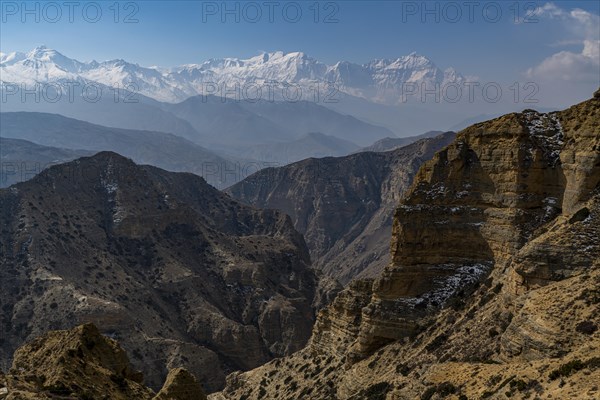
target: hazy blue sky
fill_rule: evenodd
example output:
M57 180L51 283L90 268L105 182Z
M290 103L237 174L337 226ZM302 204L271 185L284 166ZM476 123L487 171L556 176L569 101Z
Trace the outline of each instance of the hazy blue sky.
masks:
M441 68L452 66L465 75L473 75L488 79L516 79L545 61L554 62L551 69L564 60L546 60L557 54L567 53L576 57L582 55L585 41L591 54L593 71L600 32L598 24L599 1L558 1L554 2L480 1L460 2L385 1L297 1L249 2L227 2L226 7L237 12L222 16L222 2L180 1L153 1L119 2L115 8L115 1L78 2L71 17L64 2L30 2L23 8L23 2L2 1L2 21L0 35L1 52L28 51L41 43L82 61L121 58L144 65L171 66L186 63L196 63L211 58L252 56L264 51L300 51L328 63L345 60L362 63L374 58L394 58L415 51L430 58ZM538 8L527 22L515 20L515 11L522 20L532 5ZM103 12L93 23L98 8ZM302 14L294 24L299 6ZM132 13L130 24L123 22ZM270 6L275 11L270 22ZM257 17L257 5L263 15ZM497 17L498 5L502 14Z

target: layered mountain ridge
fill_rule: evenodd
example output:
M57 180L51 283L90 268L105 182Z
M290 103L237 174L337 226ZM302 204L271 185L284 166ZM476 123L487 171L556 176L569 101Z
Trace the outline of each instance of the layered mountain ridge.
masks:
M376 279L354 281L318 316L309 345L300 352L245 373L231 374L224 392L212 395L211 399L332 398L420 399L455 398L567 398L596 399L600 374L600 338L597 288L600 281L600 219L600 89L593 98L563 111L546 114L526 110L472 126L460 132L454 141L422 166L396 212L392 234L391 262Z
M388 137L375 142L371 145L360 149L360 152L370 151L377 152L384 152L394 150L401 147L406 146L419 140L427 138L431 138L440 135L445 132L439 131L430 131L419 135L413 136L400 138Z
M131 157L136 163L149 164L175 172L191 172L203 177L211 184L216 187L228 186L241 178L230 175L230 182L226 182L221 170L234 170L235 162L224 158L190 141L172 134L152 131L146 131L112 128L93 124L55 114L20 112L2 112L0 116L0 135L6 139L17 139L26 140L44 146L77 149L71 153L86 155L101 151L113 151L126 157ZM3 154L10 149L5 148L0 151ZM16 159L16 154L10 157Z
M210 392L222 387L226 374L232 370L253 368L273 358L299 350L308 339L316 310L327 302L328 290L320 290L303 237L294 230L289 217L275 211L262 211L237 203L193 174L167 172L151 166L139 166L116 153L102 152L94 156L48 168L31 180L0 191L1 235L0 324L3 328L0 338L1 369L5 370L15 349L26 340L53 329L70 328L73 324L93 322L106 334L119 340L131 355L134 366L143 371L150 387L159 388L171 366L185 366Z
M337 138L337 137L316 132L311 132L297 139L285 142L275 142L266 144L252 145L235 149L227 149L232 153L252 159L263 160L267 164L279 166L288 164L310 158L338 157L347 155L354 152L359 149L357 145L349 141Z
M57 147L40 145L27 140L7 138L0 136L0 160L2 163L2 169L0 172L0 188L10 186L16 183L25 181L31 178L46 168L51 165L67 162L80 157L91 155L92 152L81 150L74 150ZM0 124L2 120L0 116Z
M314 102L306 101L273 101L261 100L252 102L209 95L207 96L195 96L177 104L163 104L162 108L177 117L190 123L197 133L193 136L183 136L197 143L212 143L228 148L255 146L263 144L276 143L296 140L312 132L318 132L362 145L370 144L374 141L393 134L389 129L367 123L350 115L342 114Z
M227 58L210 60L199 64L192 64L166 69L144 67L121 60L82 62L67 57L55 50L40 46L27 53L14 52L0 55L0 67L2 71L2 83L20 83L50 82L64 80L95 82L111 87L126 87L133 84L141 94L160 101L178 102L199 94L217 94L223 87L228 89L251 84L270 84L276 87L276 94L280 100L286 85L299 85L305 92L305 99L311 99L315 92L315 84L335 83L335 88L349 94L378 102L394 104L398 102L405 84L425 84L429 87L451 83L463 83L466 79L452 68L442 71L428 58L414 53L395 59L377 59L362 65L344 61L337 62L333 65L327 65L301 52L284 53L280 51L262 54L248 59ZM331 90L324 86L319 88L321 96L326 96Z
M402 196L409 187L420 166L436 152L451 142L456 134L448 132L435 138L422 140L394 151L378 153L364 152L337 158L310 159L278 168L269 168L256 173L226 190L233 198L259 208L276 209L290 215L296 229L304 235L315 267L344 284L357 276L377 276L389 262L389 239L394 211Z

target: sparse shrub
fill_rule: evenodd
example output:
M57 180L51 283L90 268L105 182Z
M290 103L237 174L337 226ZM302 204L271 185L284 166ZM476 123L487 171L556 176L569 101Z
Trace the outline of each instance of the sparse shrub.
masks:
M433 340L426 346L426 350L428 351L432 351L440 347L447 341L448 337L448 335L444 333L442 333Z
M361 392L361 398L372 400L385 400L387 394L390 389L391 385L387 382L380 382L370 386L365 389Z
M591 369L596 369L600 367L600 357L593 357L586 362L586 366Z
M408 376L411 370L407 365L403 364L398 364L396 367L396 373L399 373L404 376Z
M335 367L334 366L330 366L329 368L324 371L324 375L328 375L334 371L335 369Z
M125 379L122 375L115 374L111 374L110 377L111 380L115 383L121 388L125 388L127 385L127 383Z
M434 386L427 388L423 394L421 396L421 400L429 400L432 398L436 391L436 387Z
M495 295L495 293L493 292L487 292L486 294L481 297L479 303L478 302L478 307L481 308L487 304Z
M46 390L52 394L57 395L66 396L72 393L71 390L62 383L58 383L54 384L45 388Z
M510 382L510 387L515 389L519 391L523 391L527 389L529 386L529 384L523 380L521 379L515 379Z
M600 303L600 289L597 288L591 289L586 288L577 299L578 300L583 300L585 301L587 305L598 304Z
M444 382L436 386L432 386L426 389L426 391L421 395L421 400L427 400L431 399L436 392L440 398L444 398L452 394L456 393L458 389L450 382Z
M555 370L550 373L549 378L552 380L558 379L560 377L568 377L573 373L585 368L585 364L581 362L582 361L577 359L569 362L560 366L559 368Z
M502 377L501 375L495 375L491 377L488 382L490 386L493 386L497 384L501 381Z
M597 327L593 321L587 320L588 321L583 321L577 324L575 329L577 332L590 335L594 333L597 329Z
M486 359L488 358L477 361L480 362L484 364L495 364L497 365L501 363L495 360L490 359Z
M457 389L454 385L449 382L445 382L437 386L437 392L440 396L445 397L450 395L456 393Z

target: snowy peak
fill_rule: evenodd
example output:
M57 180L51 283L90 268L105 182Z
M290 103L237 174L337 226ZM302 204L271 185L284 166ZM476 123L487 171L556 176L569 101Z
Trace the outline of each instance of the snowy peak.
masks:
M444 74L432 61L425 57L412 52L410 55L391 60L386 59L378 60L368 63L365 67L375 75L379 77L379 84L385 83L386 80L393 79L402 82L414 82L427 78L437 80L443 79Z
M9 65L18 62L26 58L28 56L24 53L18 52L5 53L1 53L0 51L0 65L4 65L2 64Z
M381 59L375 60L365 65L367 68L378 69L386 68L399 69L429 68L438 68L428 58L414 52L406 56L400 57L396 59Z
M86 65L76 60L67 57L55 50L47 48L46 46L42 45L34 49L27 53L26 60L27 65L36 66L53 66L69 73L78 73L85 69Z
M461 83L465 81L464 77L452 68L442 71L428 58L414 52L408 55L394 59L376 59L363 65L346 62L339 62L331 67L327 75L328 80L336 82L345 92L381 103L396 104L402 95L403 85L408 83L421 85L422 84L429 88L435 88L450 83Z
M2 73L1 82L24 83L31 84L37 82L50 82L59 81L65 79L77 79L79 74L86 70L87 65L76 60L67 57L55 50L50 49L45 46L39 46L27 53L14 52L7 54L3 54L0 58L0 66Z
M223 88L242 87L247 84L274 82L285 85L292 83L299 85L309 93L315 88L315 84L334 84L340 91L372 101L394 104L399 101L403 83L422 83L433 85L464 81L464 77L452 68L442 71L428 58L415 52L395 59L377 59L362 65L342 60L330 66L301 52L266 52L246 59L232 58L212 59L196 64L190 64L171 68L145 67L119 59L100 62L95 61L84 63L67 57L55 50L40 46L27 53L0 53L1 83L20 83L53 82L67 79L93 81L106 85L120 87L134 85L135 90L141 94L161 101L180 102L192 96L206 94L209 82L213 87Z
M310 79L317 80L322 78L327 69L327 66L301 52L285 53L281 51L266 53L246 59L229 58L221 59L213 59L199 65L189 65L179 71L187 74L199 76L207 75L232 76L245 79L268 79L280 81L291 81L296 82L305 79ZM199 70L205 73L203 74L198 72Z
M49 49L44 45L40 45L29 52L27 53L27 57L30 58L43 58L53 54L59 54L56 51Z
M309 58L305 53L299 52L284 53L283 51L278 51L274 52L265 52L260 55L251 58L247 60L248 64L256 63L257 64L261 63L264 64L280 62L281 60L285 60L287 62L300 62L303 60L308 60ZM312 61L316 60L310 59Z

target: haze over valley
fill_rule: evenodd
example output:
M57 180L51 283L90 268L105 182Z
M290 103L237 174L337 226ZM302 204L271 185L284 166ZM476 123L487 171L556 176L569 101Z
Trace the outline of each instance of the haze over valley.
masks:
M0 48L0 400L102 399L119 400L341 400L599 399L600 391L600 4L586 1L524 2L361 1L343 2L285 2L2 2Z

